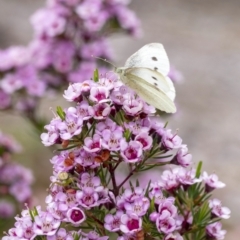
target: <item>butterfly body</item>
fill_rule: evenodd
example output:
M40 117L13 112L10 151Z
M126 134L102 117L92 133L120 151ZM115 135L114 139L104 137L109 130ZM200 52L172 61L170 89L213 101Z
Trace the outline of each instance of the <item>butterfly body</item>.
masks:
M136 91L139 96L148 103L161 110L170 113L176 112L176 108L174 102L175 94L175 90L172 81L167 77L170 67L168 58L162 44L158 43L152 43L146 45L139 50L127 59L124 67L116 68L115 71L119 75L122 82L131 88Z

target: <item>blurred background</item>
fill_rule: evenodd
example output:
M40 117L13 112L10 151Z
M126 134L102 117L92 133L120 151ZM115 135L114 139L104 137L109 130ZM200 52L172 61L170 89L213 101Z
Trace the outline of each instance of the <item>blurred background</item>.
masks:
M204 161L203 169L210 173L216 173L227 186L223 189L216 191L216 196L222 200L222 204L230 208L232 212L230 220L223 222L228 231L226 239L238 239L239 233L240 211L238 211L240 204L240 132L239 128L240 118L240 83L239 79L240 73L240 22L239 18L240 12L240 0L194 0L190 1L186 0L133 0L131 6L142 22L143 37L137 40L123 35L116 35L110 39L115 53L115 58L118 66L122 66L129 56L145 44L152 42L159 42L164 45L172 65L182 72L185 81L180 84L176 85L178 112L169 118L170 125L173 130L178 129L180 135L192 154L195 163L200 160ZM40 140L29 123L16 115L0 113L0 128L3 132L12 134L24 147L24 153L14 159L28 167L32 168L36 177L34 192L36 203L43 203L49 183L49 177L51 173L51 166L48 160L52 157L53 153L41 145ZM13 45L27 44L32 36L32 30L29 21L29 16L36 10L45 4L45 0L0 0L0 49ZM48 107L59 105L57 100L42 104L41 113L48 111L47 115L51 116Z

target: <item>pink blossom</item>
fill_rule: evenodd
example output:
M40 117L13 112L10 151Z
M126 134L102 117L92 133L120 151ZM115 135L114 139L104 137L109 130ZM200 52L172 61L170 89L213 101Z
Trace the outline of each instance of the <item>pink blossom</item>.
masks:
M117 211L115 215L109 214L106 215L104 219L104 226L108 231L112 232L116 232L120 230L121 218L121 217L123 214L123 212L121 211Z
M137 232L142 229L142 219L140 218L136 215L131 215L131 217L126 214L125 214L121 216L121 222L120 229L123 233L130 234Z
M142 153L142 144L140 142L136 141L131 141L127 143L125 140L122 140L120 143L121 156L123 157L124 161L134 163L140 161L141 161Z
M180 148L182 143L182 139L176 134L174 136L171 132L171 130L168 130L164 132L166 133L162 136L162 141L163 147L167 149L168 150L173 149Z
M143 102L139 99L128 99L130 100L125 100L123 103L123 109L127 115L133 116L137 115L141 113L143 109Z
M64 91L64 93L63 97L67 100L71 102L74 101L78 101L81 95L82 91L81 87L82 85L82 83L76 83L74 84L70 84L67 90Z
M0 86L5 93L11 94L16 91L22 88L23 87L23 83L16 75L12 74L8 74L1 80L0 85Z
M209 200L209 206L211 209L212 214L215 216L220 217L218 218L228 219L230 217L230 213L231 213L230 209L226 207L222 207L221 201L217 199L211 199L213 200Z
M66 21L63 17L59 16L58 15L57 13L49 9L39 9L30 19L33 26L37 35L41 35L45 34L51 37L61 34L65 29ZM45 21L45 19L48 19L48 21Z
M76 115L72 110L70 107L66 113L66 115L65 120L57 125L57 129L58 128L60 133L60 137L65 140L68 140L74 136L80 134L82 130L82 128L83 120Z
M70 209L69 209L66 215L67 215L68 221L74 225L74 226L78 226L86 220L86 217L84 213L80 208L74 207Z
M106 103L99 103L93 106L94 114L94 119L101 120L106 119L110 113L111 109L109 105Z
M52 215L50 213L46 213L42 215L35 216L34 220L34 224L33 228L35 233L38 235L43 235L50 236L55 234L57 230L61 223L59 220L54 219Z
M40 137L41 137L42 143L46 146L50 146L58 142L60 136L59 134L58 125L62 122L60 118L58 117L51 120L50 124L45 126L44 128L49 131L46 133L42 133Z
M94 102L99 103L101 103L109 101L108 97L109 95L109 90L107 88L103 87L99 86L101 87L92 87L90 91L90 94L89 99Z
M93 117L94 113L93 107L88 104L87 101L81 101L80 104L77 105L76 110L76 114L81 118L84 120L87 120Z
M124 209L125 208L127 214L130 216L133 214L138 216L141 217L145 215L150 205L148 198L144 197L142 198L137 199L132 203L128 203L127 201L124 205Z
M100 205L99 201L98 203L99 198L98 193L93 190L95 189L88 187L84 187L82 191L77 191L76 196L78 202L80 206L84 207L82 208L91 209L93 207Z
M207 172L203 172L203 181L205 182L206 186L206 191L209 192L215 189L221 188L225 187L225 184L222 182L218 180L218 176L215 174L208 175Z
M84 141L84 145L83 147L85 151L93 153L93 152L97 152L100 151L101 147L101 138L98 134L94 134L93 138L89 137L85 138Z
M189 167L187 166L191 165L192 161L192 155L188 153L188 149L186 145L182 145L180 149L178 151L174 159L172 160L174 164L175 162L183 167Z
M146 132L143 132L139 134L135 137L135 140L141 143L143 147L143 150L150 150L152 147L152 143L153 141L151 136L148 136L150 135Z
M102 143L103 148L109 149L111 151L118 151L120 148L120 141L122 140L123 136L123 135L122 131L118 129L114 131L110 131L109 129L105 129L104 131L103 129L102 136L103 136Z
M178 169L174 168L176 169L166 170L162 173L161 179L158 183L160 187L166 190L171 191L172 191L178 188L180 184L177 177L179 172L179 169Z
M208 236L218 240L220 240L224 239L226 232L226 230L222 230L221 227L222 229L222 224L220 222L216 222L211 224L206 227L207 234Z
M55 235L51 236L47 236L47 240L57 240L62 239L69 240L73 240L73 237L71 233L66 231L66 229L62 228L60 228L56 233Z

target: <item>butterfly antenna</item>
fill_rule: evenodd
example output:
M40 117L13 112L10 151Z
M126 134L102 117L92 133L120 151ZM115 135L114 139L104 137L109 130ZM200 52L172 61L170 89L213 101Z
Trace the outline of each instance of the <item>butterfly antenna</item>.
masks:
M99 57L95 57L97 56L92 55L92 57L103 61L111 65L115 68L117 67L106 59Z

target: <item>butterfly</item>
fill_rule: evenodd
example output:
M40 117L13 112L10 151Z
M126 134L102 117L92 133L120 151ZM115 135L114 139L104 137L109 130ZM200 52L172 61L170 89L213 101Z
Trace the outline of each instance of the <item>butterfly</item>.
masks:
M126 85L132 89L144 100L149 104L160 110L168 113L172 113L176 112L176 108L174 103L175 93L175 89L171 79L167 76L169 72L170 68L168 57L162 44L158 43L151 43L144 46L128 58L124 66L124 67L115 68L115 72L119 75L121 81Z

